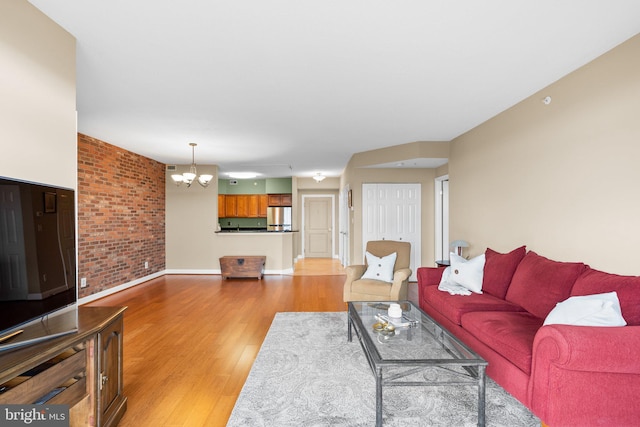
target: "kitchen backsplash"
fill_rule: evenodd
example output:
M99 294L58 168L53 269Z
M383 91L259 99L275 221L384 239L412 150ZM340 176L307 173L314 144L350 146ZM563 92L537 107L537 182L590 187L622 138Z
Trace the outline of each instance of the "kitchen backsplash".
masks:
M219 223L222 229L227 228L253 228L262 227L266 228L266 218L220 218Z

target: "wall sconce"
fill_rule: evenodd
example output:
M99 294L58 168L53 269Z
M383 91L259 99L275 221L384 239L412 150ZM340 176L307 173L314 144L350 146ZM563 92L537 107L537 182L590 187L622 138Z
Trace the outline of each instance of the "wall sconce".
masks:
M452 251L458 255L458 256L462 256L462 248L464 248L469 247L469 243L467 241L461 240L456 240L452 242L451 241L450 247L454 250Z

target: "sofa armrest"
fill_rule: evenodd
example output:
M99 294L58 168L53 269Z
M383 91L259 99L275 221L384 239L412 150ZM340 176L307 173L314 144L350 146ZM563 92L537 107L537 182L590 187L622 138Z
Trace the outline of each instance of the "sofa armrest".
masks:
M444 271L446 267L420 267L417 269L418 291L418 298L421 308L422 304L424 292L424 288L428 286L435 286L439 285L441 279Z
M445 267L418 267L417 273L418 285L426 286L431 285L438 285L442 277Z
M395 287L396 282L397 283L401 283L404 281L408 280L411 275L412 271L411 269L407 268L401 268L403 269L399 269L394 272L393 281Z
M531 408L547 425L590 425L598 420L605 425L627 425L628 420L640 418L640 408L635 400L640 393L640 364L637 357L640 352L640 326L612 327L593 327L562 325L548 325L540 328L534 339L531 374L528 395Z
M537 368L536 363L547 363L546 360L565 369L600 372L640 374L640 363L638 363L638 355L640 351L640 326L610 327L594 327L563 325L558 324L545 326L539 329L534 340L532 367L532 371Z
M408 280L412 273L411 269L407 268L399 269L394 272L392 286L390 291L391 299L394 300L398 300L407 298L406 294L407 294L406 288ZM403 285L405 289L403 290Z
M365 266L367 265L352 265L345 267L345 272L347 276L347 281L350 282L355 280L359 280L365 272L367 267Z
M351 290L352 282L360 279L366 270L366 265L350 265L345 268L346 277L345 282L343 289L343 301L347 302L352 300L351 294Z

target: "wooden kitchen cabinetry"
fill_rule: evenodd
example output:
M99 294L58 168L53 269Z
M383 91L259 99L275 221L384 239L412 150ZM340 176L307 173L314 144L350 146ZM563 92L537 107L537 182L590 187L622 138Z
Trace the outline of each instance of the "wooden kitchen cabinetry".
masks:
M5 390L0 395L0 404L31 404L44 400L43 396L49 396L45 403L69 405L69 418L70 426L88 426L109 427L117 425L126 410L127 402L123 388L123 314L127 307L78 307L78 332L9 351L0 354L0 384ZM29 325L24 332L28 333Z
M268 205L274 207L292 207L292 194L268 194Z
M222 194L218 194L218 218L225 218L226 216L225 201L226 195Z
M268 202L267 194L239 194L237 195L218 195L218 218L257 218L266 217Z
M225 204L225 217L237 217L237 196L235 195L225 195L224 201L225 200L224 206Z
M249 217L249 195L236 195L236 213L235 217L241 218L245 218Z
M256 195L249 195L249 207L248 216L254 218L256 217L261 218L266 218L267 214L268 200L268 196L265 194L260 194Z
M267 216L268 198L268 195L266 194L260 194L258 198L258 217L261 217L266 218Z

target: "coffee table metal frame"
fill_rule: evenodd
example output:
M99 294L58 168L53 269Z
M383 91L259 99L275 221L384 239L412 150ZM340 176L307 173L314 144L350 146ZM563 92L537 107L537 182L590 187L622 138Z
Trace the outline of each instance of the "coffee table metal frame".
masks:
M410 315L418 319L419 323L411 328L422 328L421 333L428 333L433 344L441 346L450 358L438 359L404 358L386 358L381 355L376 344L373 340L372 324L364 324L356 305L360 307L379 307L379 314L385 314L384 305L395 301L386 302L375 301L371 302L348 302L348 341L352 342L352 331L355 331L376 381L376 427L382 427L382 386L439 386L474 385L478 387L478 426L485 426L485 368L488 363L467 346L441 326L419 308L409 301L399 301L405 311L409 311ZM436 368L444 369L449 371L460 366L464 372L459 377L467 377L454 381L402 381L403 378L425 369ZM402 345L402 339L396 342L390 340L383 345ZM391 368L402 371L384 376Z

